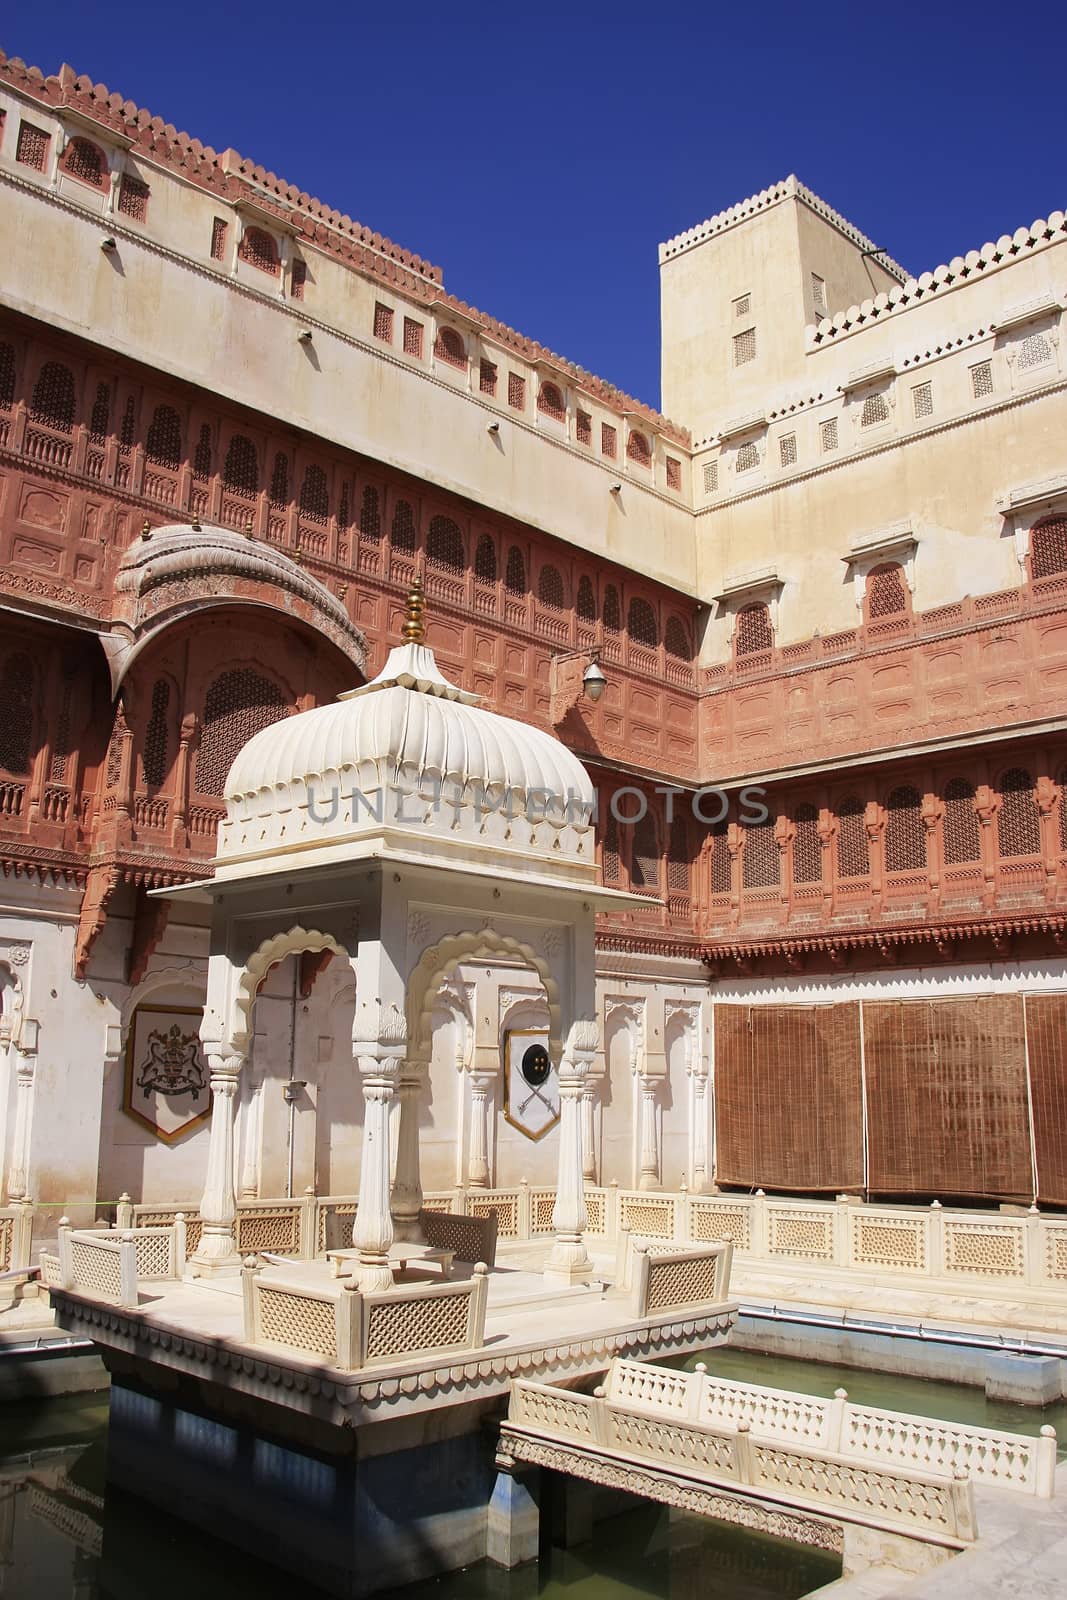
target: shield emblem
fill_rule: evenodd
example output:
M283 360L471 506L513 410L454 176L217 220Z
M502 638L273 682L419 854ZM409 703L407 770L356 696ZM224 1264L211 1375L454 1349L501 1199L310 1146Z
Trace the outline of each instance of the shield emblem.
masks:
M201 1011L193 1008L139 1006L131 1021L127 1046L123 1110L164 1142L172 1144L210 1117L211 1097L208 1066L202 1052L199 1034Z
M548 1052L548 1032L540 1030L512 1030L505 1034L504 1045L505 1069L505 1098L504 1113L507 1121L532 1140L541 1139L559 1120L559 1090L556 1071Z

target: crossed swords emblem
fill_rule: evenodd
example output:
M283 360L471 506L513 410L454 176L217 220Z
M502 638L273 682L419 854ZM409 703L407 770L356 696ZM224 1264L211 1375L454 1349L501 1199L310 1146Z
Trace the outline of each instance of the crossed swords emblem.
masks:
M551 1070L547 1053L541 1046L531 1046L525 1053L520 1068L523 1077L530 1086L531 1092L520 1104L518 1108L519 1115L523 1116L535 1100L539 1100L554 1118L558 1113L558 1107L542 1090L541 1086L547 1079Z

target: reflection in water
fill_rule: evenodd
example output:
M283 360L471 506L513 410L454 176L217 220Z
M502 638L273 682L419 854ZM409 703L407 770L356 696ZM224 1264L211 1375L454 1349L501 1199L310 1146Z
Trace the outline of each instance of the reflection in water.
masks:
M103 1394L0 1411L4 1455L0 1459L0 1595L11 1600L145 1600L147 1575L154 1600L248 1600L314 1600L319 1592L198 1533L130 1497L105 1490L107 1399ZM395 1592L403 1600L579 1600L792 1600L840 1576L840 1558L723 1524L644 1503L595 1525L593 1538L568 1550L551 1550L540 1563L508 1572L486 1563Z

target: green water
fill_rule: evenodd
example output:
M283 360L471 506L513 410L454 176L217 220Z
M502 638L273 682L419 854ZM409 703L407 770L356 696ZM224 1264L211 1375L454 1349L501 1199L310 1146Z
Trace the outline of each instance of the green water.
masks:
M0 1592L5 1600L139 1600L190 1600L316 1600L319 1591L227 1547L106 1486L107 1395L101 1394L0 1409ZM841 1560L777 1539L645 1503L595 1525L593 1538L568 1550L552 1549L537 1563L508 1572L488 1563L395 1591L388 1600L688 1600L793 1600L839 1577Z
M320 1592L149 1509L142 1503L106 1488L107 1395L101 1394L0 1409L0 1592L5 1600L68 1600L144 1600L146 1572L154 1600L274 1600L315 1599ZM396 1591L389 1600L795 1600L840 1576L840 1560L793 1544L641 1502L634 1508L595 1524L593 1538L568 1550L552 1549L537 1563L508 1573L488 1563ZM976 1388L717 1347L669 1364L690 1367L702 1359L713 1374L826 1397L843 1386L855 1402L1030 1434L1050 1422L1067 1448L1067 1403L1039 1410L989 1400Z

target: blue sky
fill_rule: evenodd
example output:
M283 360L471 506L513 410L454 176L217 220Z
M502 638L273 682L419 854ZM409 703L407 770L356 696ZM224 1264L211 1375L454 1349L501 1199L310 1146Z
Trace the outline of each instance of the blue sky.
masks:
M505 4L285 4L169 5L52 0L22 7L0 27L0 47L50 72L64 60L218 149L229 146L443 267L448 289L654 405L659 397L657 244L793 171L912 271L924 270L1066 204L1065 113L1059 68L1067 32L1059 9L1033 3L870 8L818 3L677 7L545 3L527 10Z

